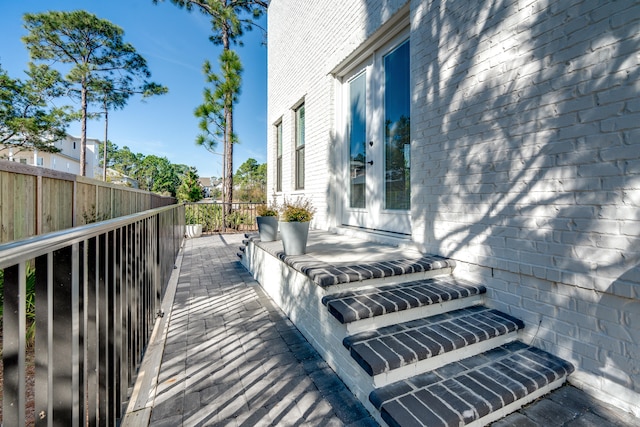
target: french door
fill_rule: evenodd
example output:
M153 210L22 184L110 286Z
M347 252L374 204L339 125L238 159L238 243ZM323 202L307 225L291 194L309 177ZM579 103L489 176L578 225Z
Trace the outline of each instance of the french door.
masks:
M402 234L411 234L410 211L410 67L409 39L404 39L379 50L345 76L343 87L345 104L345 151L346 189L343 205L343 223L347 225Z

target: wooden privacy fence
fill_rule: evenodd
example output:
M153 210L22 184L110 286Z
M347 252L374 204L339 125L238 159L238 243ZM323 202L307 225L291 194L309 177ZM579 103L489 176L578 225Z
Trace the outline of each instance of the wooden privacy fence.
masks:
M11 241L98 221L114 218L176 203L175 198L162 196L146 191L133 189L88 178L44 168L0 160L0 243Z

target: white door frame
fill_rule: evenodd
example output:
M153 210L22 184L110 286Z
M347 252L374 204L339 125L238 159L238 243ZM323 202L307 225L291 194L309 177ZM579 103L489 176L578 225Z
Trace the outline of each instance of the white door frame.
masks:
M356 66L350 68L342 75L340 93L339 113L343 119L337 123L342 123L342 163L344 190L341 198L342 206L341 224L370 230L390 232L405 235L411 235L411 219L410 210L399 210L385 209L385 152L383 119L384 115L384 57L409 40L409 30L403 30L391 39L371 50L359 60ZM350 91L351 83L364 75L366 85L366 174L366 202L364 207L351 207L351 195L350 122Z

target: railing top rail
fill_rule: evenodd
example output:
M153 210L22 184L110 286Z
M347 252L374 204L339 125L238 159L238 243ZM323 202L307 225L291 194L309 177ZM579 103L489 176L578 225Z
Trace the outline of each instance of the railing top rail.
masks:
M184 206L181 204L174 204L108 220L71 228L31 237L3 244L0 244L0 269L2 269L70 245L99 235L136 222L155 215L162 212Z
M185 204L198 205L226 205L230 204L235 205L257 205L264 204L266 203L260 202L254 202L248 201L250 202L240 201L227 202L217 201L213 201L199 200L201 201L193 202L185 202Z

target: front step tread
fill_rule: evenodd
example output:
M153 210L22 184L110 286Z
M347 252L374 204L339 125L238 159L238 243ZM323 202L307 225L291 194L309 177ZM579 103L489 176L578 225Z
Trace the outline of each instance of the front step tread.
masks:
M439 303L485 293L485 286L447 276L384 286L372 289L359 290L328 295L321 300L328 308L331 314L339 321L344 324L386 314Z
M434 426L457 426L470 423L521 399L530 394L568 376L574 369L571 364L542 350L531 347L519 342L513 342L484 353L447 365L439 369L388 385L373 391L368 398L381 413L382 418L391 426L423 425Z
M525 327L522 321L502 312L482 306L475 306L438 315L360 333L347 337L343 341L344 346L349 349L352 356L369 375L374 376L419 361L516 331Z

